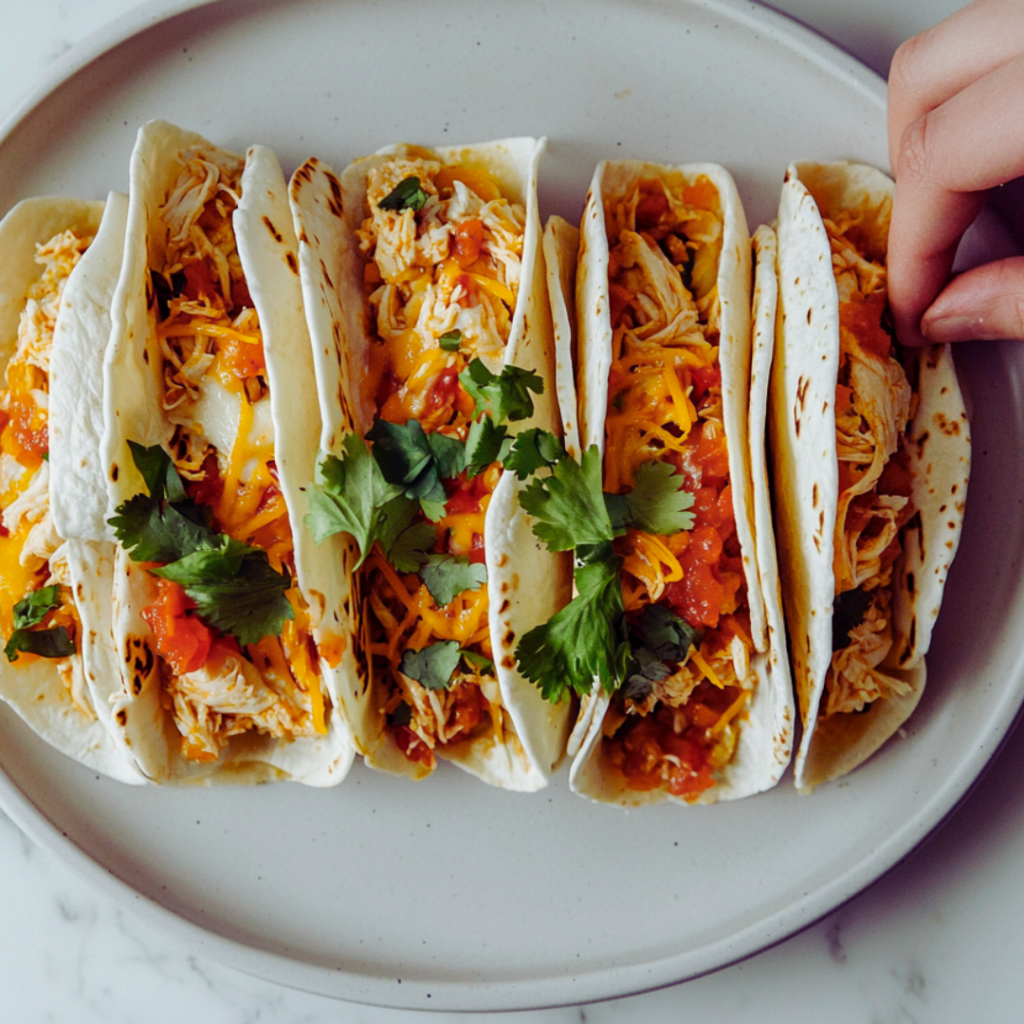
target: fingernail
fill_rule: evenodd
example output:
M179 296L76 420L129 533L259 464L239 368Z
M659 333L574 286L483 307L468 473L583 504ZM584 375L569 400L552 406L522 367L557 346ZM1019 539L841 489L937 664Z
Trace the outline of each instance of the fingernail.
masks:
M954 315L950 316L923 319L921 323L921 332L929 341L939 344L984 338L984 318L973 316Z

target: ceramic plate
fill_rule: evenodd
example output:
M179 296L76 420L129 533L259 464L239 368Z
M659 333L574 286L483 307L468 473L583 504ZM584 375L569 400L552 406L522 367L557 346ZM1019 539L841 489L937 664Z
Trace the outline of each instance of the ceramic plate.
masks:
M718 968L780 940L833 909L897 862L949 811L986 764L1022 701L1022 652L1011 636L1022 611L1020 571L1024 493L1024 347L993 345L963 354L964 379L973 396L975 460L965 532L932 649L928 689L905 733L849 778L801 799L786 780L776 791L735 804L693 808L662 806L628 813L573 797L562 772L549 790L531 796L495 791L446 766L418 786L356 767L342 787L324 792L288 785L206 791L138 790L109 782L49 751L6 710L0 717L0 802L26 833L210 957L288 985L375 1004L438 1009L509 1009L599 999L663 985ZM60 192L99 198L128 184L128 160L139 124L156 116L187 126L236 151L258 141L275 147L287 172L312 153L340 167L390 142L456 143L520 134L548 136L541 186L542 212L578 218L595 162L606 156L725 163L737 179L751 226L773 216L785 167L792 158L886 160L883 83L851 58L766 8L727 0L519 0L515 3L486 0L230 0L199 6L178 1L144 8L67 55L0 132L0 211L29 195Z

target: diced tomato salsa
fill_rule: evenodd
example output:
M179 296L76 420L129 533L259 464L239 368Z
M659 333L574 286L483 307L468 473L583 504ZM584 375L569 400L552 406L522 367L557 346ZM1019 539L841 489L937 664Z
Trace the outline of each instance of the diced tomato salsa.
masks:
M618 768L632 789L642 791L664 788L672 794L692 803L714 784L714 767L710 761L716 741L708 731L739 696L740 690L734 686L718 689L705 681L698 686L687 703L677 709L660 702L652 713L644 716L629 716L613 737L605 740L607 757Z
M157 652L178 675L198 670L206 663L214 638L210 629L188 612L196 607L180 585L169 580L157 579L158 595L156 602L141 611L141 615L153 631Z

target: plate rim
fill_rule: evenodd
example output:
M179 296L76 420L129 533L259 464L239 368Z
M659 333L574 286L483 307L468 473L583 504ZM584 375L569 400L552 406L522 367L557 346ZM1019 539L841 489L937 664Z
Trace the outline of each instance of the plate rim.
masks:
M787 940L839 908L896 868L956 810L980 781L1017 724L1023 694L1007 688L996 706L1017 702L1016 715L993 715L982 741L961 762L966 768L948 778L923 813L889 836L869 860L776 913L710 945L642 964L581 972L578 976L552 975L527 981L421 983L412 979L397 987L392 979L314 965L232 939L186 919L135 888L85 852L20 789L0 765L0 807L26 835L119 905L132 909L186 947L253 977L347 1001L391 1008L473 1011L520 1010L576 1005L663 988L722 969ZM217 5L244 7L240 0L149 0L96 29L55 60L18 99L0 122L0 147L52 94L114 48L174 17ZM754 0L665 0L669 5L717 11L736 23L757 28L864 97L885 114L886 79L837 44L787 14ZM1024 651L1016 660L1019 677ZM256 957L258 970L248 963Z

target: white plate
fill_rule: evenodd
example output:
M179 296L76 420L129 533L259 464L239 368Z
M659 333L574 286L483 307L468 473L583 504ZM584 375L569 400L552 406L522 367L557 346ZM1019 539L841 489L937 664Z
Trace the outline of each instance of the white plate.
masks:
M0 803L25 831L112 893L208 955L286 985L383 1005L440 1009L513 1009L621 995L696 976L765 948L827 913L899 861L954 806L990 758L1023 700L1022 654L1011 635L1024 603L1020 580L1024 491L1024 348L990 346L966 353L962 363L974 401L975 458L965 535L933 646L928 689L905 734L847 780L800 799L789 786L738 804L707 808L658 807L630 813L589 804L569 794L563 772L548 792L524 796L492 790L451 768L419 786L356 767L344 785L326 793L289 785L207 791L136 790L110 783L51 752L4 709L0 720ZM885 166L884 86L873 74L813 35L763 8L728 0L446 1L435 5L416 0L228 0L200 7L181 1L149 6L67 56L0 133L0 211L27 195L64 192L98 197L127 185L127 162L139 123L159 115L238 150L257 140L275 147L288 170L313 152L340 168L350 159L393 141L460 142L517 134L547 135L551 145L542 170L542 210L577 218L595 161L608 155L725 163L736 176L751 224L772 217L785 166L793 157L857 158Z

